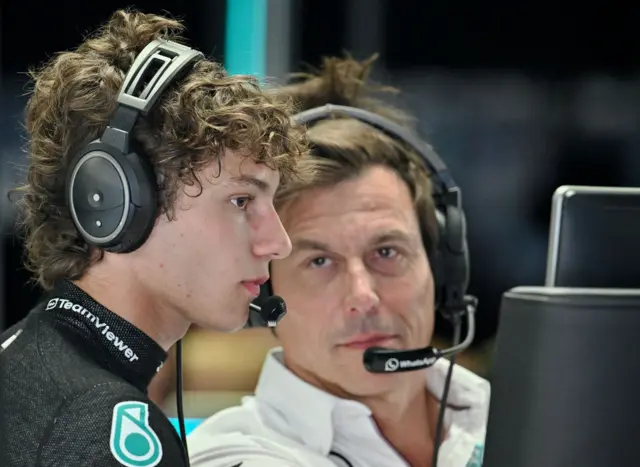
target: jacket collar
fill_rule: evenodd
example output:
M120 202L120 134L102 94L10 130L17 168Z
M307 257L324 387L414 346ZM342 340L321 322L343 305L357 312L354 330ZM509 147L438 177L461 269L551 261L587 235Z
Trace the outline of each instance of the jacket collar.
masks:
M70 281L61 281L49 295L43 306L44 312L52 318L59 329L63 330L68 339L107 370L123 378L145 393L151 381L166 360L167 354L154 340L132 324L106 308Z
M270 411L268 418L277 425L277 431L287 431L287 436L296 438L299 442L322 455L326 455L330 452L336 436L340 436L342 427L348 426L351 432L357 425L373 436L379 436L372 420L370 408L359 402L340 398L332 395L302 380L288 369L283 362L283 353L281 348L274 348L268 354L256 388L255 396L258 406ZM447 406L456 410L446 410L445 415L445 423L449 428L452 424L465 431L484 431L490 393L490 387L488 382L459 365L455 365L449 392ZM441 395L450 362L443 359L426 370L426 389L436 396Z

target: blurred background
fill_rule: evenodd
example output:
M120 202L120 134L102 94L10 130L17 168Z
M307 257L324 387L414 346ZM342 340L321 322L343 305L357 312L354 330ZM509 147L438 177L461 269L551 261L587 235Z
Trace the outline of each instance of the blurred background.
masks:
M501 293L516 285L542 285L544 278L552 192L561 184L640 186L640 59L639 8L634 2L580 4L535 2L391 0L163 0L130 2L53 2L5 0L1 7L0 171L2 229L0 331L21 319L41 295L21 266L22 244L14 229L14 213L5 193L19 180L26 159L21 121L25 100L25 71L58 51L74 47L116 9L126 7L183 18L191 44L224 63L231 73L254 73L278 82L285 81L287 74L319 65L322 56L349 53L359 60L380 53L373 78L401 89L399 103L419 118L421 134L434 144L463 190L472 263L470 289L479 299L477 342L462 358L462 364L484 375L488 371L490 348L498 324ZM253 389L266 350L278 343L266 330L249 330L233 335L221 335L194 329L185 341L185 405L188 415L198 416L232 403ZM173 368L170 361L154 386L154 395L173 414ZM444 330L438 338L448 338Z

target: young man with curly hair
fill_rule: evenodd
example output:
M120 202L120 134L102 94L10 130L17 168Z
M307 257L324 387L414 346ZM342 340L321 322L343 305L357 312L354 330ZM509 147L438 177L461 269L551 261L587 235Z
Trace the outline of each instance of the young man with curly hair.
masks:
M269 96L252 77L228 76L220 65L203 57L166 89L147 115L140 116L131 131L132 138L151 168L158 215L151 218L147 240L123 255L88 242L75 223L66 193L72 159L87 143L101 136L114 117L119 91L137 56L154 40L180 42L181 23L168 18L128 11L117 11L102 28L74 50L61 53L31 75L35 85L26 108L26 128L29 138L29 165L26 185L18 189L29 268L49 295L27 318L0 336L0 464L4 466L179 466L188 463L178 435L164 415L147 397L147 386L166 358L168 350L184 335L191 324L224 332L236 331L246 323L249 305L268 276L270 260L288 256L292 246L272 203L277 187L291 180L303 181L310 172L298 163L308 152L304 132L291 123L289 106ZM80 204L100 201L99 192L90 199L73 201Z

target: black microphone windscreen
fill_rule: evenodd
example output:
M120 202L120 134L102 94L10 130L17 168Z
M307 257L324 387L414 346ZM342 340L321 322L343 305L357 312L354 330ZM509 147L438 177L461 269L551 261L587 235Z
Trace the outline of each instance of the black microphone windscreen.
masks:
M412 371L430 367L441 357L440 351L432 347L428 347L420 349L404 350L390 349L371 347L364 352L363 361L366 370L373 373L390 373Z
M260 312L259 312L262 319L267 323L269 327L275 326L282 318L286 313L286 303L280 296L274 295L265 300L265 301L261 307Z

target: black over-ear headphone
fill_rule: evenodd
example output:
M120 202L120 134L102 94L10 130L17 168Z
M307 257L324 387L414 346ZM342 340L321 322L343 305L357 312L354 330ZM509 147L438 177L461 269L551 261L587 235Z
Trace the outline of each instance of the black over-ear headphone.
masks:
M350 117L368 124L398 140L407 144L421 157L430 173L433 186L433 195L439 232L439 238L433 252L429 252L436 290L436 303L441 314L448 319L466 312L469 303L465 297L469 279L469 259L466 235L466 224L462 204L460 188L456 185L448 169L440 158L430 146L399 125L379 115L358 108L328 104L321 107L310 109L294 116L294 120L299 124L307 124L339 115ZM274 293L269 280L261 289L261 293L254 303L259 306ZM252 312L248 326L263 326L264 324L257 313Z
M171 41L155 40L144 48L136 58L125 78L117 99L117 107L108 125L100 137L82 148L71 162L66 179L66 200L74 223L80 235L89 244L111 252L126 253L139 248L146 240L150 234L157 216L157 189L156 176L149 159L135 141L131 134L139 116L147 116L162 94L170 85L190 71L194 63L204 57L201 52Z

